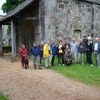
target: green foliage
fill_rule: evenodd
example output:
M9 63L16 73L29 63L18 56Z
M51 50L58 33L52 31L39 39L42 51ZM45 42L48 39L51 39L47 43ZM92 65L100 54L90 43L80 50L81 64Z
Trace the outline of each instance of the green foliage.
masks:
M2 6L2 9L4 13L7 13L12 10L16 7L21 3L26 0L6 0L6 4L5 2Z
M11 46L3 46L3 52L7 53L10 52L11 52Z
M55 66L51 67L51 69L57 72L62 74L66 77L68 77L81 82L88 84L95 85L100 87L100 68L97 68L95 65L91 67L91 66L84 64L86 65L74 64L70 66Z
M1 93L0 94L0 100L8 100L8 98Z

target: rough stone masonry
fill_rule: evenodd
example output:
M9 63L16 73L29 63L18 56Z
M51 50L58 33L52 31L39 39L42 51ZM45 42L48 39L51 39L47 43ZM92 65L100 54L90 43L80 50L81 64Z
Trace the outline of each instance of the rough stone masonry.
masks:
M42 31L43 36L41 37L45 37L45 40L52 39L59 39L57 38L66 39L66 38L71 39L73 37L77 39L78 39L84 35L84 34L91 35L91 34L98 35L100 34L100 5L99 3L91 2L87 1L89 0L41 0L40 5L41 3L40 8L41 8L43 13L41 13L40 12L40 16L45 16L44 19L40 20L42 21L41 24L40 31ZM39 11L41 12L41 10ZM44 20L44 24L43 22Z

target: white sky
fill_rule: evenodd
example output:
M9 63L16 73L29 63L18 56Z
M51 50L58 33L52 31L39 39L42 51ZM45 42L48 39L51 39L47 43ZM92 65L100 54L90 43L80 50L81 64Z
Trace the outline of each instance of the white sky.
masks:
M5 0L0 0L0 15L4 15L4 14L1 8L3 3L7 1Z

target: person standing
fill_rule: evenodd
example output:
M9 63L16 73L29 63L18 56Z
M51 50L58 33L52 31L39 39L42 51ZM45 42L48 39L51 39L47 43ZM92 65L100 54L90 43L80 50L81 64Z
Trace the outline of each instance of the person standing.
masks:
M51 65L53 66L55 62L55 58L57 54L57 47L55 43L56 42L52 42L51 46L52 52L52 58Z
M34 47L31 47L29 51L30 51L30 52L33 57L33 64L35 70L38 66L40 70L41 69L40 62L40 46L39 46L34 43L33 46Z
M42 66L43 53L43 48L44 44L43 41L41 41L40 46L40 65Z
M100 42L98 37L95 38L94 48L94 52L95 60L97 67L100 67Z
M62 64L64 67L64 46L62 41L60 41L57 48L58 61L59 66L60 65Z
M84 57L85 49L86 48L81 38L80 40L79 47L78 47L79 59L79 60L80 65L82 63L83 65L85 61Z
M84 33L83 40L82 41L85 48L84 56L84 60L86 64L87 63L86 56L86 46L88 42L88 40L85 34Z
M51 66L51 58L52 60L51 55L52 53L50 43L51 42L47 41L43 48L43 56L45 60L45 68L47 68Z
M71 52L75 63L78 63L78 48L79 44L74 40L76 39L73 39L70 45L71 47Z
M25 68L25 58L26 58L28 53L26 48L24 44L22 44L22 46L19 50L19 56L20 54L22 68Z
M94 66L92 64L92 58L93 46L93 42L91 37L89 35L88 40L88 41L86 45L86 53L87 61L90 66Z

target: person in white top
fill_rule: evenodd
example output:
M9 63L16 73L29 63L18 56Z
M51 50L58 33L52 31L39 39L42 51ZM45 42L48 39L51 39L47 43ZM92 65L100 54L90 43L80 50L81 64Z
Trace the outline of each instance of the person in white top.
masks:
M75 64L76 63L78 63L78 50L79 44L74 40L76 39L73 39L70 45L71 47L71 52L73 56Z
M100 40L97 36L95 39L94 48L94 54L97 67L99 67L100 65Z

